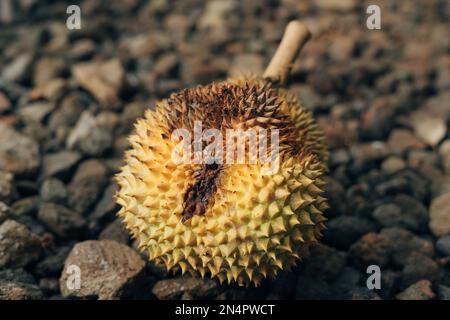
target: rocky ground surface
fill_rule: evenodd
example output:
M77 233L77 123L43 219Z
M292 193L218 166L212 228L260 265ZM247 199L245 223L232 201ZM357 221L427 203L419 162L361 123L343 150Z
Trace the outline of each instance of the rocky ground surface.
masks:
M67 30L66 25L66 7L75 1L12 1L11 11L2 8L0 16L0 299L126 298L135 299L247 299L450 299L450 77L449 34L450 6L448 1L368 1L345 0L295 1L182 0L178 1L154 0L82 1L82 30ZM219 285L214 281L169 275L140 255L115 215L117 208L112 199L116 189L112 176L118 169L134 121L158 99L173 91L248 71L261 73L272 55L288 21L295 18L304 20L315 34L294 67L289 89L301 96L326 133L331 152L327 192L331 207L326 214L329 219L322 243L293 273L281 273L276 280L264 282L260 288L243 288ZM382 30L367 30L365 21L367 4L377 4L381 6ZM381 290L368 290L366 267L374 264L381 268ZM76 283L72 265L81 266L84 281L90 284L75 294L69 288Z

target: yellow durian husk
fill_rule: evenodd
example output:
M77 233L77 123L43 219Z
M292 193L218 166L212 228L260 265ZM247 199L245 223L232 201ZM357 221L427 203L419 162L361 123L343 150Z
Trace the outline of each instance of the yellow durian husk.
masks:
M144 118L137 121L135 131L129 138L131 148L126 152L124 165L116 177L119 187L116 197L121 208L118 214L142 250L146 251L150 260L170 271L191 274L195 276L216 278L221 282L259 285L264 278L274 278L280 270L289 270L308 255L309 248L318 242L326 220L323 213L328 207L326 199L322 196L328 155L322 132L314 121L312 114L305 109L299 100L284 90L271 88L275 95L278 106L277 112L287 116L294 126L295 143L301 145L301 152L294 154L287 152L281 155L280 168L276 174L262 175L262 163L226 165L220 174L212 201L203 215L195 215L187 221L182 221L183 197L187 188L195 182L195 172L200 164L175 164L170 157L176 144L166 137L170 110L165 100L158 103L156 109L147 111ZM244 87L264 87L265 81L250 75L227 80L223 84Z

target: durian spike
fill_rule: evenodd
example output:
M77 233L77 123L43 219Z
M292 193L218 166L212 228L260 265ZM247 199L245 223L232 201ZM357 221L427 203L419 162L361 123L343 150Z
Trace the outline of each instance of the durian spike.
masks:
M295 20L288 23L281 41L276 51L264 73L263 77L268 79L272 82L281 84L283 86L286 84L287 78L292 68L294 62L297 56L304 45L310 38L311 34L308 28L301 22L297 20Z

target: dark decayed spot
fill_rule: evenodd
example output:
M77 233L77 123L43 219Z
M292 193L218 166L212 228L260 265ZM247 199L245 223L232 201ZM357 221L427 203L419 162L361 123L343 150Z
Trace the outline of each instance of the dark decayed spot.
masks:
M215 163L211 164L205 164L197 173L195 183L188 188L184 196L182 219L183 224L195 215L204 215L213 195L216 191L218 177L221 170L221 166Z

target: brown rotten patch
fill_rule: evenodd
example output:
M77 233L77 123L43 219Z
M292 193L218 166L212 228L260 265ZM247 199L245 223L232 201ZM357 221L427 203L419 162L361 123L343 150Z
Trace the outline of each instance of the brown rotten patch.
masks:
M204 215L208 206L212 200L212 195L217 191L217 182L222 166L215 163L211 164L206 164L197 172L194 184L189 187L188 188L184 195L184 199L182 215L182 223L184 223L195 215Z

